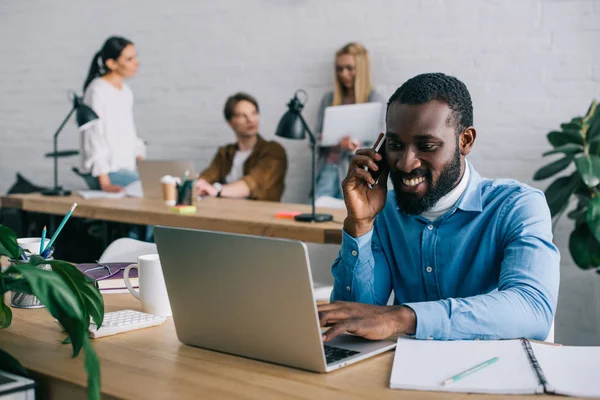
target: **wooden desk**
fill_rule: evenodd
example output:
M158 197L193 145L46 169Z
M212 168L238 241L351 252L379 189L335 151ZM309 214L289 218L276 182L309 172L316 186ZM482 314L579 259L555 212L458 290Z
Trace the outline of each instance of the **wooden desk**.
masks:
M162 201L131 198L115 199L93 199L85 200L78 196L59 197L43 196L39 194L17 194L0 197L1 207L16 208L24 211L60 215L65 215L74 201L79 204L72 216L102 220L147 225L160 225L266 236L300 240L310 242L340 244L342 236L342 224L346 214L345 209L319 209L319 211L334 215L334 222L320 223L305 223L287 219L278 219L274 216L277 211L298 211L310 213L310 206L299 204L213 198L203 200L196 203L197 211L195 215L181 215L170 212Z
M109 337L93 340L101 365L103 398L144 399L249 399L278 399L285 398L308 399L462 399L466 398L497 399L502 397L491 396L392 390L388 388L394 352L389 352L327 374L318 374L182 345L177 339L173 323L171 319L159 326ZM82 355L76 359L70 358L70 346L59 344L65 335L45 309L30 310L13 309L13 324L8 328L0 331L0 347L17 358L42 381L42 389L54 399L82 399L86 382ZM124 309L140 309L139 302L128 294L105 295L106 312ZM537 399L542 396L510 396L510 400Z

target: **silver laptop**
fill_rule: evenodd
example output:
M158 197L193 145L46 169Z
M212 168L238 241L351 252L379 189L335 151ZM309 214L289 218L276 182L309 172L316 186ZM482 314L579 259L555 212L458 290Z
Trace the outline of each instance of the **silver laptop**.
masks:
M328 372L394 348L395 341L371 341L348 335L343 335L323 345L312 284L311 269L306 245L299 241L235 234L156 226L155 236L178 338L185 344L317 372Z
M140 177L144 198L157 199L163 198L160 180L165 175L177 176L183 179L185 172L189 171L189 177L193 179L196 177L195 167L193 161L174 160L140 160L137 165L138 172Z

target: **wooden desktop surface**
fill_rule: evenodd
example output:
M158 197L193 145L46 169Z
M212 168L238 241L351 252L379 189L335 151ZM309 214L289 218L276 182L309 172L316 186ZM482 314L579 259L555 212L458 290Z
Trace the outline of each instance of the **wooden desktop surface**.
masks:
M498 399L502 396L472 395L456 393L405 391L388 389L394 352L389 352L327 374L313 373L183 345L178 341L172 319L159 326L93 340L101 365L103 398L144 399L279 399L283 398L314 399L460 399L468 398ZM83 367L83 353L76 359L70 358L71 346L59 343L66 336L45 309L30 310L13 308L13 324L8 328L0 331L0 347L14 356L42 382L42 390L52 399L83 398L86 379ZM128 294L104 295L106 312L130 308L140 310L140 303ZM539 396L510 396L510 400L533 399Z
M312 223L298 222L291 219L275 219L275 213L281 211L298 211L310 213L311 206L300 204L214 198L204 199L196 203L197 209L195 215L180 215L169 211L162 201L134 198L112 199L84 199L78 196L57 197L45 196L37 194L15 194L0 197L1 207L15 208L30 212L35 212L58 215L65 215L74 201L79 204L72 216L135 224L152 225L160 225L247 234L300 240L308 242L340 244L342 236L342 224L346 214L346 209L325 209L319 208L317 212L328 213L334 215L334 221L323 223Z

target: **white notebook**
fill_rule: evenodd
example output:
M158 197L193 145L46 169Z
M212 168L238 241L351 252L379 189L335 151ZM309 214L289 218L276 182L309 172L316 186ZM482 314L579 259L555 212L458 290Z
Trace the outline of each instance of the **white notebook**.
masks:
M143 193L140 181L138 180L130 184L125 187L124 191L115 193L111 192L107 192L100 190L79 190L75 193L81 197L85 199L117 199L127 197L143 198Z
M492 341L426 341L400 337L395 352L394 362L389 387L396 389L498 394L524 394L547 393L584 397L600 397L600 380L597 375L600 370L600 347L586 347L556 346L520 340ZM446 386L442 385L443 381L493 357L498 357L498 361L474 373ZM535 363L539 365L536 372ZM542 384L544 377L547 382Z

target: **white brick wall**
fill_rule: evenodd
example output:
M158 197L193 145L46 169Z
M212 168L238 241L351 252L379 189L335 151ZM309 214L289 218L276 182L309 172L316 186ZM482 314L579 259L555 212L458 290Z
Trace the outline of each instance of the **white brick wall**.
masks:
M3 0L0 4L0 138L2 151L0 191L6 191L18 170L38 184L51 184L52 174L51 163L42 154L51 150L51 135L69 109L65 91L80 89L92 56L107 36L118 33L135 41L142 64L138 77L130 82L136 96L136 117L140 135L149 142L150 158L192 158L201 167L208 163L216 147L234 138L220 115L225 97L241 89L256 95L262 108L262 133L272 139L274 129L296 87L306 89L310 98L305 110L306 119L313 125L320 96L332 87L332 55L336 49L350 40L362 41L371 52L374 85L386 98L404 81L421 72L440 71L456 75L468 85L474 101L476 126L479 133L471 161L482 174L489 177L510 177L530 183L534 170L542 164L540 154L548 148L543 135L562 121L584 112L592 98L600 98L600 1L485 0L335 1L301 0L209 1L105 0L98 2L63 0L58 2ZM556 240L563 252L561 294L557 322L557 340L565 343L600 344L599 312L593 305L598 303L600 285L572 265L566 246L570 225L566 221L558 226ZM290 159L285 201L304 201L309 188L309 155L306 144L283 141ZM61 160L60 181L68 187L82 187L82 182L70 170L76 159ZM78 135L72 122L59 137L60 149L78 148Z

